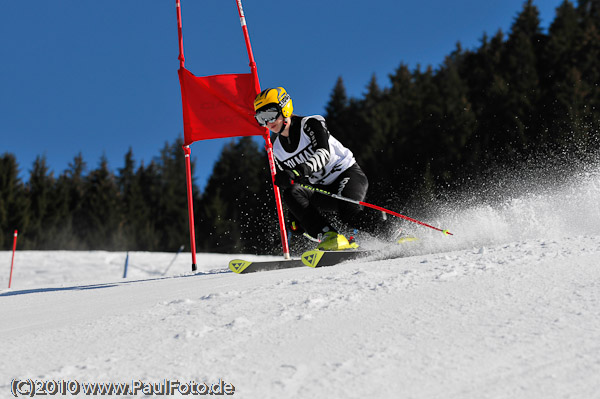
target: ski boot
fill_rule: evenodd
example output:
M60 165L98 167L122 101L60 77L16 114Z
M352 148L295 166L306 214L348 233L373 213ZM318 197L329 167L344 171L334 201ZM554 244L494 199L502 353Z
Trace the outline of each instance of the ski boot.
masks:
M330 231L325 233L321 239L317 249L327 251L331 251L353 249L358 248L358 244L354 243L351 244L345 236L338 233L334 231Z

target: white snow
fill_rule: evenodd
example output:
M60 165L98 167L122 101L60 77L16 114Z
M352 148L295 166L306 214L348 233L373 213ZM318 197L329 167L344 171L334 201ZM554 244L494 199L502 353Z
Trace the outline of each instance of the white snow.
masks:
M88 382L157 383L166 380L213 384L221 380L234 385L236 398L600 398L600 178L597 169L576 175L568 184L515 192L492 204L455 205L427 222L453 231L453 238L418 227L424 240L406 247L406 257L395 259L368 259L320 269L300 268L235 276L227 270L227 261L240 255L198 254L199 273L190 273L190 254L180 254L163 277L175 254L130 252L128 278L122 278L126 253L17 251L12 288L7 289L11 252L0 252L0 323L0 397L10 397L12 379L27 379Z

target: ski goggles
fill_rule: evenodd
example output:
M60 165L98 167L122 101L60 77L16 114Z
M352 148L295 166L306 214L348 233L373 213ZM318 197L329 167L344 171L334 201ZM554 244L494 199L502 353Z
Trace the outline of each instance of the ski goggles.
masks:
M275 107L271 107L266 109L256 112L255 117L260 126L265 126L269 123L274 123L281 114L279 108Z

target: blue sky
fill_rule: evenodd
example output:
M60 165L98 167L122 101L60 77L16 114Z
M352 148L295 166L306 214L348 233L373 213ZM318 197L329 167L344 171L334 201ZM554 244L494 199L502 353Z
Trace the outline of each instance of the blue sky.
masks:
M124 156L131 146L138 165L155 157L166 142L171 143L182 131L181 99L177 71L179 67L175 0L105 0L99 1L49 0L3 1L0 10L0 153L16 154L22 177L26 181L36 155L45 155L55 176L59 175L80 151L90 170L96 168L103 153L114 171L122 167ZM418 1L386 0L365 1L317 0L290 1L244 0L243 4L262 87L284 86L293 98L296 113L305 115L323 113L336 79L342 76L350 96L361 97L373 73L382 87L388 86L388 76L402 63L437 67L459 42L467 49L477 48L484 33L492 35L499 29L507 32L525 0L422 0ZM250 71L235 0L181 0L186 67L197 76ZM221 139L193 143L192 154L197 159L196 182L203 189L222 147L228 140ZM561 0L537 0L542 26L547 29Z

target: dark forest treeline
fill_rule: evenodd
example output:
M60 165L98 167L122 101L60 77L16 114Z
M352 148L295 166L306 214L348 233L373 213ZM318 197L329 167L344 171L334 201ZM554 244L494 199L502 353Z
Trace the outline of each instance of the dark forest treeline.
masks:
M20 181L17 161L11 153L0 156L0 241L3 249L11 248L14 228L19 230L19 248L24 249L49 249L82 250L94 249L117 250L175 251L182 245L189 249L187 201L184 156L181 138L166 144L159 155L147 165L142 164L136 167L132 149L125 155L123 167L114 172L110 171L103 157L96 168L89 171L81 155L76 156L67 169L57 177L49 170L44 157L38 157L32 165L27 183ZM199 251L234 251L244 249L252 252L271 245L263 240L269 235L256 235L256 229L277 231L276 221L261 212L275 203L269 195L269 174L264 161L264 156L250 137L226 145L203 194L194 186L194 199L197 245ZM239 177L240 170L246 174L244 178ZM192 159L192 174L196 164Z
M539 158L565 160L581 159L597 152L599 143L600 101L600 0L581 0L576 4L566 0L557 8L555 18L546 33L541 29L538 10L532 1L526 1L514 20L509 32L483 36L479 48L466 50L459 45L436 69L430 67L411 70L403 63L389 77L389 86L381 88L373 76L362 98L348 98L341 77L335 84L325 112L330 131L352 150L371 181L370 196L385 206L390 200L406 209L412 204L426 205L442 193L462 190L495 170L504 170ZM5 153L0 159L0 240L3 249L11 248L13 228L20 229L19 246L24 249L87 249L175 251L183 244L189 248L184 158L180 140L166 145L157 158L147 165L136 166L132 151L126 154L123 167L114 172L109 169L105 160L89 172L81 156L75 157L67 170L55 178L41 156L33 163L27 183L18 180L18 165L14 156ZM251 138L241 138L226 145L203 192L194 189L197 244L199 251L276 253L279 246L277 222L265 153Z
M30 170L28 182L20 181L17 161L11 153L0 156L0 240L3 249L11 248L14 228L19 230L19 249L43 249L83 250L95 249L116 250L175 251L183 244L189 251L189 237L184 156L181 138L171 144L167 143L156 158L147 165L136 166L132 149L124 156L124 165L115 172L109 170L106 159L101 159L97 167L89 170L81 155L76 156L67 169L57 177L49 170L44 157L38 157ZM194 198L197 251L240 251L267 252L273 249L272 242L277 239L277 223L269 174L263 153L251 138L243 138L226 145L215 167L203 194L194 186ZM192 174L196 164L192 159Z
M16 159L10 154L4 154L0 159L0 236L4 248L8 248L13 228L19 229L19 247L23 249L126 249L133 250L177 248L183 243L177 230L187 223L187 218L181 216L180 207L186 208L185 176L181 176L183 153L177 144L165 146L158 158L149 164L135 168L131 149L125 156L124 166L115 175L108 167L106 159L101 159L98 167L88 172L86 164L80 155L75 157L66 171L56 177L49 170L44 157L38 157L30 170L28 182L24 183L19 180Z
M442 189L458 188L467 177L481 177L486 170L495 170L536 158L567 155L571 158L581 158L597 150L600 116L600 0L582 0L576 5L566 0L557 8L555 18L545 34L540 27L539 13L532 1L526 1L507 35L500 31L491 37L484 35L478 49L465 50L458 46L435 71L431 67L410 71L404 64L389 76L391 86L382 90L372 78L362 99L348 99L341 78L337 82L327 109L330 130L343 142L349 145L372 181L380 184L374 188L378 195L387 195L391 190L400 198L408 199L438 192Z

